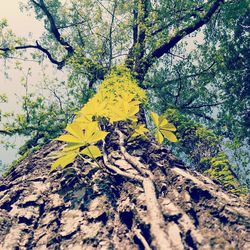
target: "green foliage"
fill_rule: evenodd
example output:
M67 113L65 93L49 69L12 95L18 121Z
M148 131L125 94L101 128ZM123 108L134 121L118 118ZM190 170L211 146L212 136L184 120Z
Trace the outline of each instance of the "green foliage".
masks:
M249 112L250 104L250 83L249 78L250 70L248 65L250 64L249 49L249 34L250 15L249 1L242 0L231 6L227 6L221 14L221 21L216 23L217 32L214 32L214 26L208 26L208 29L206 33L206 42L202 51L206 50L206 53L204 54L203 61L208 60L209 57L216 61L214 71L216 71L216 77L209 82L213 81L213 85L217 85L220 92L219 98L224 101L222 105L219 106L216 124L216 130L232 141L236 138L249 144L250 126ZM215 46L218 42L221 46Z
M56 78L52 80L46 76L44 76L45 78L36 89L29 90L29 83L23 84L26 94L20 98L18 105L20 109L19 113L17 114L10 112L1 112L1 129L0 133L11 136L16 135L23 135L27 138L25 144L19 149L19 153L22 154L30 148L37 145L41 145L58 136L68 123L72 121L76 111L93 95L94 91L88 89L83 79L70 78L68 82L63 81ZM3 142L4 146L8 141Z
M8 100L8 98L6 94L1 94L0 97L0 103L6 103Z
M229 161L228 157L222 149L220 145L221 138L200 124L191 120L186 116L182 114L176 109L168 109L166 112L166 117L178 127L177 135L180 139L178 144L176 146L180 152L184 151L195 167L199 171L208 175L219 182L224 186L224 188L233 193L241 194L245 194L247 191L246 187L240 184L234 170L235 168Z
M192 163L198 166L204 151L213 157L218 153L218 143L222 148L225 141L233 145L235 140L239 140L238 147L230 150L228 154L232 168L242 183L249 183L249 176L250 162L249 153L250 104L249 57L249 26L250 22L249 7L249 1L234 1L234 4L225 4L204 29L204 33L200 31L198 40L193 43L196 38L191 38L179 43L167 57L163 58L153 67L143 83L143 87L149 90L150 101L154 109L161 113L168 109L176 109L190 119L179 122L177 135L182 145L182 152L192 156ZM162 1L164 8L161 13L162 16L171 11L171 1ZM183 5L192 6L193 1L181 1L175 4L177 9ZM211 135L207 134L208 129L199 128L196 132L196 122L210 129ZM180 134L184 133L187 139L190 133L190 138L183 141ZM200 145L190 153L190 149L196 144ZM167 19L175 19L177 15L171 15ZM199 140L194 139L197 132ZM181 22L185 20L184 16Z
M210 158L203 158L200 163L204 163L209 164L209 169L204 172L204 173L208 175L212 178L220 182L223 186L225 188L231 192L236 194L245 195L246 195L248 191L246 186L239 185L238 180L237 182L236 176L233 175L230 166L231 168L227 155L223 152L219 152L216 156L209 159Z

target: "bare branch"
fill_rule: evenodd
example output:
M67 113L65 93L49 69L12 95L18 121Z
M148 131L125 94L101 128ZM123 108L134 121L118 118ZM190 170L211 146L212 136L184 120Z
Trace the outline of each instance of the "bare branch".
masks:
M192 112L192 114L198 117L205 119L209 121L213 121L215 120L211 117L207 115L200 113L196 112Z
M180 81L178 80L183 80L191 78L194 78L202 75L209 74L210 74L209 71L216 63L215 61L213 62L206 68L192 74L182 76L178 75L180 76L177 78L172 79L164 81L161 81L160 84L159 84L148 86L143 87L146 88L144 89L151 88L149 89L159 88L164 86L170 83Z
M179 77L179 84L177 92L177 95L175 97L175 102L174 102L175 104L176 106L179 100L179 96L180 97L183 86L183 84L182 79L181 79L179 70L177 68L177 73Z
M222 101L224 102L209 103L203 103L190 106L183 105L179 108L184 109L198 109L206 107L213 107L221 105L225 103L227 101Z
M55 64L60 70L65 64L65 60L59 61L53 58L49 51L43 47L36 41L36 45L27 45L17 46L12 49L13 48L7 48L9 47L4 48L0 48L0 51L6 52L10 52L14 49L15 50L19 50L34 49L42 51L45 55L46 54L51 63Z
M179 58L183 60L187 60L188 58L178 55L175 54L171 52L168 52L168 54L173 55L171 56Z
M62 26L58 26L58 30L61 29L65 29L73 27L86 23L86 21L84 20L77 22Z
M10 136L14 134L7 130L0 129L0 134L8 136L6 135Z

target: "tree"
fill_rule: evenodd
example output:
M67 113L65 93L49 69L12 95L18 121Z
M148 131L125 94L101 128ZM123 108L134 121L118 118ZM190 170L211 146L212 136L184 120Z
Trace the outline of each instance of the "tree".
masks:
M128 48L132 42L126 61L126 65L134 72L137 79L142 82L149 68L155 63L157 59L168 53L178 42L207 23L215 12L219 10L220 6L225 1L212 1L208 3L203 3L197 6L197 1L191 1L187 3L181 2L177 4L171 1L168 2L132 1L128 3L115 1L110 4L114 12L109 12L111 19L107 32L107 18L100 19L107 7L100 2L83 2L71 1L70 4L64 5L59 1L51 1L47 3L43 0L39 1L28 1L28 8L34 8L38 19L44 19L45 25L48 32L47 36L43 40L43 46L37 40L35 44L26 44L23 40L16 39L19 46L12 42L11 46L8 46L8 40L3 39L1 51L3 52L3 56L7 56L12 51L18 51L26 49L35 49L45 54L51 62L59 68L64 67L67 60L77 54L81 56L81 64L84 65L89 75L90 86L98 79L103 79L104 74L112 64L112 59L113 51L118 50L118 56ZM116 44L117 35L122 31L128 32L128 36L124 42L125 46L120 52L119 48L120 44ZM174 11L178 13L178 22L171 19L167 21L161 16L171 15ZM57 49L50 52L45 46L50 42L50 47L57 46ZM62 59L56 59L54 55L57 51L63 53ZM134 15L129 15L123 22L119 19L128 14L128 11L132 11ZM70 40L77 35L78 41L82 39L82 45ZM100 15L94 18L90 16L89 9ZM107 39L111 49L105 55L106 43ZM68 31L70 35L67 42L65 31L66 28L72 28ZM60 16L61 12L66 13L69 11L68 15ZM77 32L80 27L85 31L81 33ZM88 47L93 40L97 43L91 44L92 49ZM93 28L97 29L95 33L88 29ZM2 22L2 27L6 27L6 22ZM94 40L96 35L102 38ZM94 22L86 25L85 22ZM97 28L93 26L97 23ZM90 36L88 32L93 32ZM9 37L13 40L13 35ZM119 37L120 41L124 39ZM88 40L84 38L88 36Z
M147 87L147 80L153 67L185 38L205 25L220 11L232 4L224 0L204 1L151 1L147 0L129 1L114 1L107 3L100 1L71 1L66 4L59 1L30 0L26 8L34 8L38 19L43 19L48 32L41 41L32 44L19 40L19 44L4 45L1 50L6 58L12 53L18 53L26 49L34 49L43 53L57 68L68 67L74 77L81 75L87 80L87 87L92 88L105 78L98 92L83 108L79 113L85 113L80 127L74 123L65 128L70 134L58 138L70 144L61 151L59 159L53 164L48 154L59 149L62 145L57 142L51 142L38 152L31 155L10 171L0 188L3 192L0 201L0 210L3 228L2 247L6 249L15 247L34 248L44 247L51 248L70 248L105 247L124 248L125 244L131 249L139 247L149 249L154 246L158 249L211 248L226 248L230 247L247 249L247 242L245 238L248 215L246 207L238 197L227 194L208 178L190 170L167 149L155 141L147 132L145 125L147 118L145 106L141 105L143 97L143 88ZM153 112L152 116L157 128L156 133L158 142L162 142L163 136L175 140L174 134L164 132L161 123L168 124L169 131L176 129L166 121ZM123 57L125 69L112 72L113 64L119 64L116 57ZM67 168L53 172L49 175L48 170L51 164ZM106 97L101 90L105 92L110 107L104 106L96 96ZM172 93L177 105L183 87L180 82L176 95ZM49 230L48 240L42 232L44 227ZM89 117L85 110L97 112ZM81 154L87 155L82 166ZM18 241L21 236L28 238L22 242ZM184 105L184 109L194 103L189 100L189 104ZM126 90L124 95L122 87L117 83L122 84ZM32 193L35 186L41 188ZM68 224L70 216L74 223ZM20 182L20 178L24 178L26 182ZM120 237L127 232L129 236ZM212 65L202 71L208 71ZM214 225L214 232L209 231ZM53 201L47 204L48 198ZM66 37L65 29L69 29ZM73 159L75 167L71 166ZM119 96L119 102L115 99ZM112 241L107 239L113 237Z

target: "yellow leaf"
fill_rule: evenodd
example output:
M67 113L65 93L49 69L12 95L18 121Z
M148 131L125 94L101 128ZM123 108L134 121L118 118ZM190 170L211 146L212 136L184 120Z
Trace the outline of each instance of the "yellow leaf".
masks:
M97 121L93 121L95 122L83 123L79 123L80 126L85 130L90 130L92 131L99 130L99 126Z
M138 113L139 111L139 105L131 105L129 109L128 108L128 112L131 113L129 114L133 116L134 115Z
M176 131L176 127L171 123L167 123L166 125L161 125L160 128L161 126L161 130Z
M75 151L81 147L82 145L82 143L71 143L69 144L65 147L63 148L62 153L71 151Z
M79 114L75 121L75 122L79 123L77 122L82 123L87 123L85 124L92 122L92 115L84 115L80 114L80 116Z
M65 130L74 136L80 138L83 136L83 131L81 130L83 130L77 123L73 123L68 125L67 126L65 129Z
M77 153L72 154L74 153L67 155L65 155L56 160L51 166L51 171L52 171L58 167L62 167L63 168L74 161L77 155Z
M161 116L159 117L156 113L152 112L151 111L151 115L154 123L156 127L156 135L155 133L156 138L159 143L162 143L164 139L165 138L172 142L177 142L177 139L175 135L171 132L169 131L176 131L176 127L172 124L167 121L168 120L163 117L165 116Z
M77 123L73 123L67 126L66 130L71 134L62 135L55 140L63 141L69 143L73 143L78 144L79 147L83 146L87 144L91 144L96 142L105 138L105 137L108 133L104 131L99 130L98 122L92 122L85 124Z
M166 119L165 120L163 116L160 116L158 120L159 121L158 126L161 127L165 126L169 123L168 122Z
M133 129L134 129L134 133L131 135L131 138L135 138L139 136L145 136L145 133L150 131L146 128L145 129L145 124L141 124L139 125L133 124L132 130Z
M158 127L159 123L159 117L155 112L151 112L151 116L156 127Z
M103 139L107 136L108 132L102 131L98 130L100 131L95 131L89 134L88 136L86 135L86 142L90 144L92 143L96 143L98 141ZM86 133L87 135L88 130L87 129ZM91 132L90 130L89 132Z
M139 111L139 105L137 104L133 104L133 102L128 102L120 98L119 98L116 104L111 107L110 112L110 119L111 123L118 121L127 121L125 120L137 121L137 117L134 115L137 114Z
M79 153L89 156L89 157L94 159L99 157L103 155L102 154L98 147L96 146L89 146L85 148Z
M157 130L155 134L156 140L161 144L163 142L164 138L162 134L161 134L159 130Z
M65 142L74 143L79 143L83 142L82 138L78 138L74 136L67 134L66 135L62 135L57 138L56 139L56 140Z
M125 100L126 101L130 102L131 101L135 98L135 94L130 93L126 91L125 93L125 91L121 91L121 93L119 94L121 98Z
M177 142L178 141L176 137L173 133L169 131L161 130L162 135L163 133L164 138L166 138L170 141L173 142Z
M98 96L96 96L90 100L89 101L89 102L85 104L83 108L81 109L79 113L84 116L96 116L101 117L105 116L107 108L106 109L107 103L106 104L105 100L101 100L96 97Z

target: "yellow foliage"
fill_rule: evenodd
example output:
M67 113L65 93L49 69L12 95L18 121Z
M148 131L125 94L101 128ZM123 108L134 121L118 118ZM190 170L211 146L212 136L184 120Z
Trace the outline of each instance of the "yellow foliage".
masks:
M118 97L127 98L128 98L127 101L131 101L133 99L141 102L144 103L147 101L146 92L138 86L136 80L134 80L129 70L123 67L120 67L114 71L104 80L99 89L99 94L103 95L104 99L106 97L111 100L117 100Z
M83 127L79 126L79 123L73 123L67 126L65 130L69 132L71 134L62 135L55 140L63 141L69 143L75 143L80 146L78 147L84 146L87 144L95 143L98 141L103 139L108 133L104 131L99 130L99 127L97 130L96 124L94 121L93 123L88 125L85 130Z
M168 122L166 118L163 117L165 116L158 116L156 113L152 112L151 111L151 116L154 123L156 127L155 137L159 143L162 143L164 139L165 138L172 142L177 142L177 138L176 137L171 131L176 131L176 130L175 126L171 123Z
M141 124L133 123L132 126L133 131L134 131L130 137L132 139L136 138L137 137L143 136L146 137L145 133L148 133L149 131L146 127L145 129L145 124Z
M67 147L65 148L55 156L58 158L58 159L52 163L51 167L51 171L52 171L58 167L60 167L59 166L63 168L69 164L73 162L79 153L79 148L77 145L77 148L73 150L68 150Z
M94 159L99 157L103 155L102 154L100 150L97 146L91 145L83 149L80 153L89 156L89 157Z
M52 164L52 170L59 166L64 167L74 161L77 156L83 154L93 159L94 159L103 155L97 146L93 145L107 136L108 132L102 131L99 126L100 120L104 118L112 124L115 122L124 121L128 121L132 122L132 130L131 139L141 136L146 137L145 133L149 132L147 128L145 128L145 124L138 124L138 118L136 115L140 109L140 104L146 103L147 99L145 91L139 87L128 70L124 67L120 67L112 72L103 82L100 86L97 94L88 101L77 114L77 116L74 122L66 127L67 134L59 136L56 140L62 141L67 143L67 145L62 151L57 154L58 159ZM175 136L171 131L176 131L175 127L162 117L158 117L158 115L152 112L152 117L157 128L156 135L158 141L162 144L163 138L166 138L173 142L177 140Z

